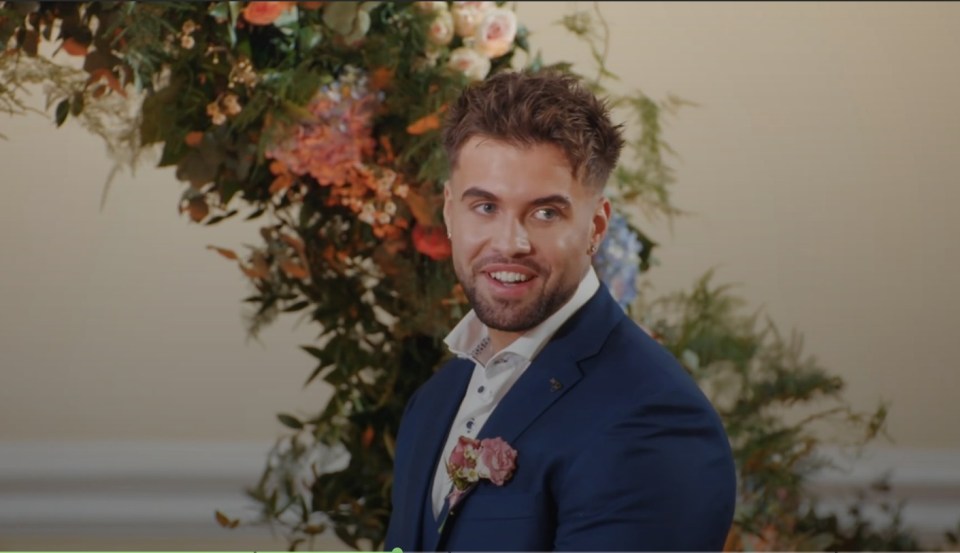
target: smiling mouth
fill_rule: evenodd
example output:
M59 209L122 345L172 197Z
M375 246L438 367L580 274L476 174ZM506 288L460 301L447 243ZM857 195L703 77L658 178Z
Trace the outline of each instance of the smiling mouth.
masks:
M491 279L503 284L518 284L526 282L532 279L534 277L519 273L507 271L498 271L494 272L486 273Z

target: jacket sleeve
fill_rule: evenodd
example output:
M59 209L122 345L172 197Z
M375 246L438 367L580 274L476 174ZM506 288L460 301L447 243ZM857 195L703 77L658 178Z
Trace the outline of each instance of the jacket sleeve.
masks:
M401 511L399 499L406 492L405 479L405 474L408 470L410 461L406 452L406 443L411 438L406 434L410 432L404 425L410 423L409 416L421 389L417 389L408 400L402 415L395 442L396 446L391 491L391 513L388 524L384 544L385 550L389 551L396 547L412 548L405 542L408 538L404 534L410 532L409 524L403 521L404 516L409 514Z
M554 542L556 550L672 550L701 551L722 549L733 518L736 492L736 475L728 440L717 415L706 399L686 392L677 392L662 394L627 413L614 417L572 461L555 493L557 504L557 530Z

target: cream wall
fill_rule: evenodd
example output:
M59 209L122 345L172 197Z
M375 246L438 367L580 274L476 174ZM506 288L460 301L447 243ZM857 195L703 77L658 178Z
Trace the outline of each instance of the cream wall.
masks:
M755 306L763 305L783 329L796 328L806 334L806 349L849 383L848 397L864 409L882 398L892 400L890 430L898 448L960 449L960 411L954 398L960 383L954 336L960 305L954 274L960 269L960 220L953 215L960 198L954 175L960 143L960 5L946 3L612 3L601 6L612 30L609 65L626 83L658 98L671 92L698 103L670 120L665 136L679 153L675 202L693 215L675 220L673 233L662 223L648 227L662 244L651 280L660 292L684 288L708 268L717 266L719 280L742 283L740 291ZM147 168L116 178L103 211L97 206L109 165L101 143L70 122L58 131L47 119L32 116L0 119L0 177L0 260L0 443L43 440L62 444L95 441L262 443L265 450L281 430L273 415L278 411L310 412L321 407L327 392L320 386L300 389L312 362L295 347L311 341L313 329L284 318L264 333L261 343L245 343L240 300L250 291L235 266L203 248L208 244L237 248L258 241L256 224L227 223L217 227L197 227L175 213L181 186L170 171ZM517 12L548 60L588 60L585 48L552 23L573 9L572 3L520 3Z
M882 398L891 400L890 431L899 447L960 448L960 412L954 395L960 384L955 335L960 312L956 273L960 270L960 220L953 213L960 200L956 174L960 137L960 32L960 5L949 3L605 3L602 9L611 29L609 65L629 87L638 87L657 99L671 92L700 104L671 118L665 137L682 157L673 163L677 170L676 204L693 214L675 221L672 235L665 224L655 225L661 263L649 276L659 292L685 287L710 267L717 267L717 281L741 283L740 292L756 306L763 305L782 329L796 328L806 335L806 350L849 383L848 398L866 410ZM588 60L584 48L549 23L571 9L563 4L521 5L518 13L526 23L537 17L533 42L546 45L547 58Z

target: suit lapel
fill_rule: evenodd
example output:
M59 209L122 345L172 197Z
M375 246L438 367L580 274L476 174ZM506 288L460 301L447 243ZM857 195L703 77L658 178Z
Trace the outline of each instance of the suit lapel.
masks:
M433 481L437 464L450 427L456 415L472 374L473 362L457 358L445 370L448 380L438 383L441 392L430 394L431 405L423 412L422 425L415 441L414 454L425 461L414 465L414 472L410 487L411 493L406 499L407 512L421 514L410 526L418 531L422 528L437 528L437 523L433 520L432 511L425 510ZM437 531L427 531L423 537L423 550L432 550L436 543ZM430 517L426 521L421 517Z
M625 315L623 311L610 295L602 283L600 288L588 302L563 325L500 402L478 434L477 439L500 437L512 446L526 429L555 402L576 385L583 376L578 363L597 354L609 334ZM434 550L437 543L432 536L425 536L425 549ZM468 500L472 489L458 501L458 507ZM454 522L452 518L445 523L444 534ZM439 520L444 520L448 510L445 506ZM518 450L518 462L522 462L523 452Z
M562 326L501 401L479 433L478 439L500 437L509 443L515 441L546 409L569 391L583 377L578 362L597 353L611 330L625 315L602 284L592 298Z

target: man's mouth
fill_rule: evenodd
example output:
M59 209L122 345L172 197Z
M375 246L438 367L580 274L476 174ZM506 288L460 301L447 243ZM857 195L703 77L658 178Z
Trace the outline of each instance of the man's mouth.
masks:
M515 284L525 282L531 279L531 276L515 272L505 271L498 271L487 273L492 279L505 284Z

